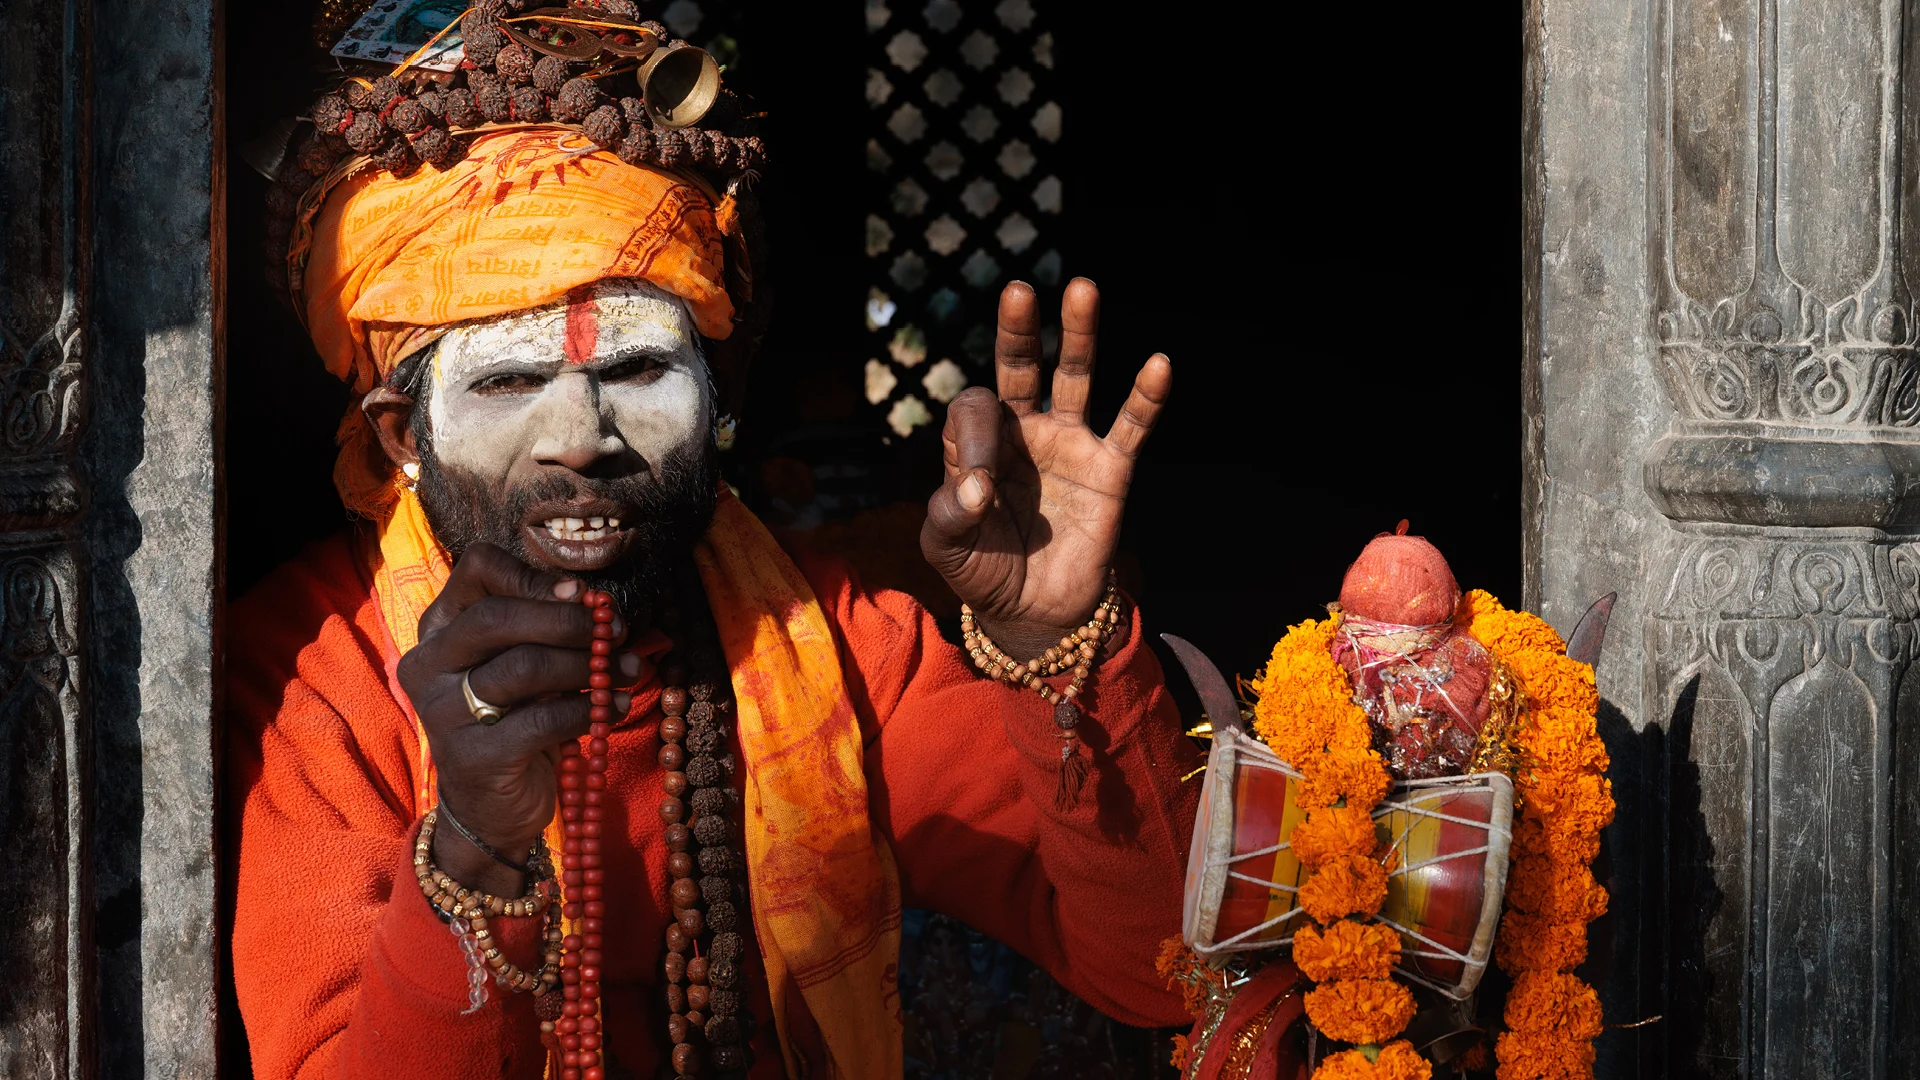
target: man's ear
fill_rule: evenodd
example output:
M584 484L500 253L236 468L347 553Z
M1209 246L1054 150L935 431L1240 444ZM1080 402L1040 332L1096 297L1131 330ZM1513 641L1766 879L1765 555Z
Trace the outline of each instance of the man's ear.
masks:
M417 465L419 461L412 425L412 411L416 402L410 396L380 385L367 393L362 402L362 411L374 429L384 452L393 463L404 470L407 465Z

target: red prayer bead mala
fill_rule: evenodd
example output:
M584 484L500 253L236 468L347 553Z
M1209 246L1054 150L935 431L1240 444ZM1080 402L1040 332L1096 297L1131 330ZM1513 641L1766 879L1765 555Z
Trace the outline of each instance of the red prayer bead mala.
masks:
M601 1007L604 911L601 841L608 733L613 723L612 676L616 613L609 593L588 589L582 597L594 620L590 662L590 724L585 755L575 741L562 744L559 766L560 804L564 835L562 852L563 916L576 932L563 937L561 968L562 1003L558 1019L542 1021L557 1035L562 1055L560 1080L606 1080Z

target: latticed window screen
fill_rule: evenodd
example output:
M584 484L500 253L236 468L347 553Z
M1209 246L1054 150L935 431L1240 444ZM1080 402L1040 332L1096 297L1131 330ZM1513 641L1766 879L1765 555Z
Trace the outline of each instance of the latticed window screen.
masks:
M742 38L752 40L751 32L741 34L747 13L741 0L636 0L644 18L658 19L675 36L705 48L724 66L738 59Z
M943 405L968 384L991 381L994 309L1001 284L1017 276L1047 287L1060 281L1063 257L1053 243L1064 193L1055 165L1062 126L1061 108L1054 95L1054 42L1042 0L866 0L869 127L867 158L871 188L866 228L870 289L865 314L873 354L866 363L866 398L900 437L937 419Z

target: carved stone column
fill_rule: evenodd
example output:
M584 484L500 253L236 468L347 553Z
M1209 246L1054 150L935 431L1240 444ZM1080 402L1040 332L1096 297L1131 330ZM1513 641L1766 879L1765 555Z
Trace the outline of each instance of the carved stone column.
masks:
M1920 1076L1920 939L1920 683L1913 674L1920 595L1920 359L1916 352L1914 221L1920 15L1895 0L1656 0L1651 4L1536 0L1528 6L1528 336L1530 597L1563 628L1592 594L1618 588L1624 601L1599 672L1621 818L1606 840L1615 907L1591 965L1614 1023L1664 1013L1662 1025L1602 1037L1601 1075L1830 1078Z
M1697 917L1705 966L1675 979L1675 1001L1705 1000L1697 1065L1707 1074L1845 1078L1916 1074L1920 1060L1895 1053L1897 1034L1920 1049L1912 976L1897 977L1916 958L1901 923L1917 915L1914 780L1920 767L1920 702L1901 692L1912 663L1920 604L1920 550L1908 539L1920 520L1920 386L1907 224L1915 204L1910 147L1916 122L1908 54L1920 43L1920 21L1893 0L1783 0L1757 3L1668 0L1653 23L1652 165L1656 367L1674 410L1672 426L1646 460L1647 492L1678 533L1646 621L1647 703L1701 773L1700 849L1676 865L1674 900L1717 898L1717 910L1675 908L1676 928Z
M0 418L0 895L7 899L0 921L0 1075L12 1079L214 1075L217 962L214 762L219 610L217 418L223 238L216 5L160 0L17 0L6 8L0 47Z
M0 894L8 897L6 917L0 919L0 955L11 972L0 985L0 1076L65 1078L89 1075L93 994L89 731L84 705L88 681L84 656L86 559L76 531L84 505L79 446L85 414L89 233L86 217L86 10L71 0L30 0L9 12L10 31L0 44L0 142L7 163L0 205L0 389Z

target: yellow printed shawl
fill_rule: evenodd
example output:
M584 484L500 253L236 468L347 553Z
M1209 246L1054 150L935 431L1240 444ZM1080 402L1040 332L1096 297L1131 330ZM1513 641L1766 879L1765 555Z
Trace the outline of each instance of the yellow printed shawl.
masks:
M788 1017L797 991L822 1035L832 1077L895 1077L903 1071L902 1040L895 982L901 919L898 875L890 849L870 819L861 736L826 615L801 573L758 520L724 489L712 525L694 553L731 671L744 761L746 856L754 925L770 984L773 1011L789 1075L801 1075ZM417 643L418 620L448 579L450 561L433 537L416 496L402 488L394 507L369 544L376 599L397 648L403 653ZM434 789L430 761L422 760L421 806L432 805Z

